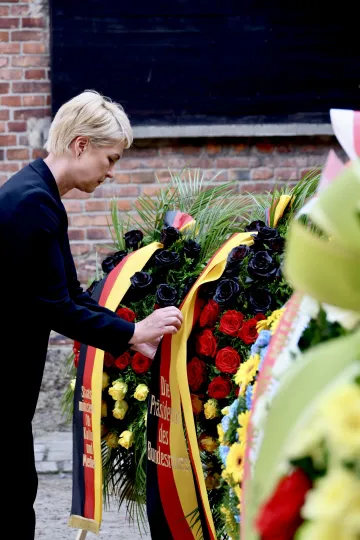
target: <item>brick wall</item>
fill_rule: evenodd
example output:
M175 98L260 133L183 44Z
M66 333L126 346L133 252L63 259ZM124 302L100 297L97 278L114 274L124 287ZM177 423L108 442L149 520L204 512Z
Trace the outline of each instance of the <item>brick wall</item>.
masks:
M69 233L80 280L84 283L93 275L96 250L103 254L110 239L107 221L111 197L118 197L118 208L124 212L130 212L138 195L145 193L152 195L168 181L170 169L175 172L186 166L200 168L209 178L221 170L218 181L239 180L239 191L262 191L280 183L297 180L310 168L322 165L329 150L333 148L341 155L341 150L333 137L297 137L289 139L280 138L266 139L189 139L185 140L165 139L135 141L133 148L126 152L118 167L117 173L113 181L99 187L92 196L76 191L68 193L63 200L69 216ZM45 155L42 149L47 126L50 120L49 20L46 0L37 0L4 2L0 1L0 183L4 183L9 177L34 158ZM155 173L160 181L157 185Z

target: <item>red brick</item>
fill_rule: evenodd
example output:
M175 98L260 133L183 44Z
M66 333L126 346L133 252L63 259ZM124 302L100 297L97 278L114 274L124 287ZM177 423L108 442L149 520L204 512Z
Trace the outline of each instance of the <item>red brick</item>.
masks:
M70 225L73 227L88 227L91 225L92 221L90 216L86 215L74 215L69 218Z
M274 173L273 169L265 167L258 167L260 168L256 168L251 171L251 179L254 180L265 180L273 178L274 174Z
M249 148L250 147L246 144L242 143L238 143L236 144L232 144L230 145L230 149L232 154L236 154L244 152L248 150Z
M213 156L213 155L217 155L221 153L223 148L221 144L208 143L206 146L206 150L207 154Z
M319 173L321 172L320 168L312 168L308 167L310 168L301 168L299 172L299 178L301 179L305 177L306 175L310 174Z
M9 132L25 132L27 128L27 126L26 122L9 122L8 124L8 128Z
M298 172L296 169L290 168L277 168L276 167L274 177L275 175L275 180L286 180L284 181L294 180L298 179Z
M10 84L8 83L0 83L0 94L5 94L9 93Z
M1 58L0 59L0 68L6 67L8 65L9 61L9 59L5 57Z
M29 150L27 149L11 149L7 150L7 159L10 160L28 160L29 158Z
M171 178L169 170L158 170L154 175L157 180L163 184L169 183ZM181 171L178 171L172 170L172 172L173 174Z
M20 52L20 44L18 43L0 43L0 54L19 54Z
M3 172L8 172L12 173L16 172L21 168L15 163L11 163L1 162L0 160L0 171Z
M72 243L71 246L71 251L74 256L80 255L84 255L85 253L89 252L91 248L91 244L80 244Z
M244 156L242 157L232 157L220 158L216 160L216 167L220 169L233 168L248 168L255 167L259 165L259 159L256 157L250 157Z
M22 72L21 70L9 69L1 69L0 72L0 79L5 80L18 80L22 78Z
M11 37L13 42L18 42L29 41L40 42L43 37L43 33L39 31L29 30L21 30L19 31L13 31Z
M239 182L239 192L242 193L262 193L266 191L271 191L274 189L275 185L275 183L267 182L255 181L257 182ZM278 187L279 185L280 184L276 184Z
M0 110L0 120L8 120L10 115L9 114L9 110L7 110L3 109L5 110Z
M9 7L7 6L1 6L0 4L0 15L1 17L5 17L9 15Z
M81 201L79 201L65 200L64 203L65 208L68 213L79 213L83 211L83 206Z
M46 46L44 43L40 43L36 42L38 43L24 43L23 48L24 55L25 54L43 54L47 52Z
M33 117L40 118L46 117L51 115L51 111L49 109L41 108L39 109L23 109L15 110L14 113L14 120L26 120Z
M110 212L110 201L91 199L92 200L85 201L85 212L108 211Z
M155 173L153 172L135 172L131 174L131 181L132 183L141 184L148 183L150 184L154 182L155 178Z
M111 218L110 211L106 214L99 214L101 215L92 214L90 218L91 220L91 226L94 227L108 227L111 222Z
M22 19L22 27L25 28L41 28L45 27L45 19L42 17L26 17Z
M8 96L2 96L0 99L1 106L2 105L12 107L21 106L21 96L18 96L10 95Z
M143 195L146 195L152 197L158 194L161 189L162 191L163 187L160 185L149 185L151 186L147 186L143 187L142 192Z
M221 183L225 183L229 181L229 171L227 170L222 171L212 169L208 170L202 171L204 175L204 179L207 181L213 181Z
M82 199L87 199L91 196L88 194L83 192L76 189L72 189L63 196L66 199L77 199L75 200Z
M7 29L18 28L20 19L18 18L7 18L4 17L0 18L0 28L4 29L7 28ZM1 10L1 6L0 9Z
M256 148L259 152L264 153L270 153L274 151L274 145L271 143L265 142L261 142L263 143L258 143L256 144Z
M104 228L88 228L86 232L87 238L89 240L96 240L109 239L110 237L110 233L108 228L106 227L102 227Z
M48 82L16 82L18 83L13 83L13 92L16 93L46 93L50 92L50 83Z
M282 154L289 153L293 152L293 145L290 143L286 143L288 144L281 144L276 146L276 148L277 152Z
M16 144L16 135L1 135L0 138L0 147L11 146L15 146Z
M136 158L138 158L142 159L150 157L154 157L158 155L158 149L156 148L139 147L139 143L137 143L137 146L132 146L130 149L126 150L126 154L125 157L127 157L131 159Z
M130 184L131 180L131 175L129 174L116 174L114 179L113 182L124 184Z
M13 5L15 6L11 6L11 15L19 15L21 16L28 15L29 11L29 6L27 5Z
M47 78L46 77L46 73L44 69L30 69L25 71L25 79L38 80Z
M5 132L5 128L6 126L4 122L0 122L0 132L3 133Z
M9 32L4 31L0 31L0 42L6 43L9 42Z
M19 135L19 139L18 141L19 145L23 146L27 146L29 145L29 141L27 136L25 135Z
M131 202L123 199L124 200L118 200L117 202L117 206L118 210L127 212L131 210L133 206Z
M26 106L44 106L45 104L45 96L24 96L23 99L23 105Z
M12 57L12 66L19 67L47 67L49 64L49 57L47 56L37 56L28 55L24 56L16 56Z
M47 157L47 152L45 149L41 148L42 149L34 149L32 153L32 159L43 158Z
M71 241L75 240L80 241L85 239L85 231L80 229L72 229L70 228L68 232L68 234L70 241Z

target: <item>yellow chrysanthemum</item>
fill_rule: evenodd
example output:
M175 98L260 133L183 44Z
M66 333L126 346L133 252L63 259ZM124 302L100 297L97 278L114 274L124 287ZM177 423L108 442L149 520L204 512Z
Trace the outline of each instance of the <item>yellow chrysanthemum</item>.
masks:
M214 399L209 399L204 405L204 414L206 419L213 419L219 416L218 405L216 400Z
M261 320L257 322L256 327L256 329L258 333L263 330L269 330L270 328L270 322L268 322L268 319L264 319L266 320Z
M225 470L227 474L230 474L232 478L235 483L239 483L243 480L244 462L244 445L240 443L236 442L230 448L226 461L226 466Z
M260 361L260 354L256 354L249 357L247 361L242 363L235 376L235 382L240 388L239 394L244 395L247 385L252 382L257 372Z
M130 430L126 430L121 433L118 441L119 445L120 445L125 448L128 449L133 445L134 440L134 436L133 432L129 431Z
M238 422L240 427L237 430L238 435L239 437L239 441L244 444L246 443L248 425L250 420L250 411L245 411L247 412L243 412L238 415Z
M349 383L339 387L329 394L319 405L319 411L325 425L326 435L332 447L333 452L337 454L339 458L357 458L360 454L360 388L357 384Z
M338 468L329 471L327 475L317 481L313 489L307 495L305 503L302 510L302 516L307 519L312 520L321 520L342 522L348 527L351 521L348 520L350 511L352 515L352 527L356 533L360 533L360 481L353 472L343 468Z
M343 524L332 520L330 521L322 521L308 522L303 524L300 529L298 529L296 536L296 540L357 540L358 537L345 529Z
M222 409L221 410L222 415L228 415L230 408L229 410L229 406L227 406Z

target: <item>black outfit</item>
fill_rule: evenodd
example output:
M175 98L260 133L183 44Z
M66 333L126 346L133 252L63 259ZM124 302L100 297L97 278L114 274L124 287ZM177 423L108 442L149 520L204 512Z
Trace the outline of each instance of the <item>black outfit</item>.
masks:
M37 489L37 477L35 468L31 422L34 414L41 384L50 331L53 330L68 337L107 351L117 357L127 348L134 331L134 324L124 321L112 312L100 306L80 287L70 249L67 231L68 225L66 211L61 201L57 185L51 172L43 160L39 158L10 178L0 189L0 281L2 292L0 302L2 316L0 326L0 371L3 375L1 395L5 428L2 432L3 460L3 472L1 478L5 502L5 517L8 510L17 513L20 521L14 520L19 540L29 540L34 538L35 522L33 507Z

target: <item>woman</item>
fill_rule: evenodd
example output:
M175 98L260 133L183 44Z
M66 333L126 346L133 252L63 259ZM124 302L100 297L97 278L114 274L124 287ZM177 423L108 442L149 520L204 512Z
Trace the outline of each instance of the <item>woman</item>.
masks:
M12 177L0 189L0 241L2 260L0 272L2 285L1 366L3 374L3 444L11 460L11 466L5 466L2 477L6 500L4 513L17 511L19 518L16 522L16 539L34 540L35 518L33 507L37 489L37 477L35 468L31 422L34 414L41 384L50 331L55 331L70 338L109 352L117 357L127 348L132 347L148 355L153 355L161 335L178 332L183 318L176 307L160 309L136 325L123 320L114 313L99 305L80 287L69 245L67 215L60 198L73 188L90 194L108 178L113 178L115 165L132 142L132 130L128 119L121 106L93 91L86 91L67 102L58 111L51 125L46 146L48 158L35 160ZM6 393L7 388L13 389L15 379L21 391Z

